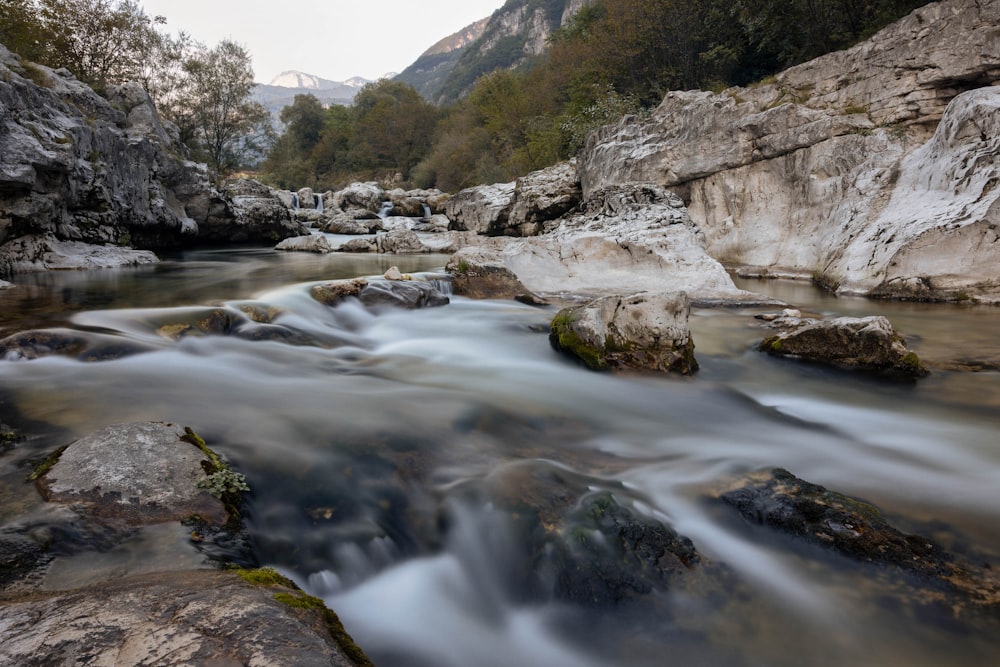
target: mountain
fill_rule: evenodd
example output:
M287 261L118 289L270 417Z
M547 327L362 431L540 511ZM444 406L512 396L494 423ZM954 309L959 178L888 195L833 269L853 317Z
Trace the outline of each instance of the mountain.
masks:
M442 39L429 48L411 65L394 79L409 84L428 100L435 100L448 76L466 48L482 36L490 20L488 16L449 36Z
M275 77L267 84L256 84L253 93L253 99L261 103L276 120L284 107L292 104L296 95L303 94L311 94L318 98L323 105L350 105L359 90L371 80L360 77L353 77L345 81L334 81L298 71L285 71Z
M494 70L516 68L544 52L553 33L568 22L577 12L594 0L509 0L490 17L481 35L462 49L438 89L430 98L439 103L451 102L467 94L477 78Z

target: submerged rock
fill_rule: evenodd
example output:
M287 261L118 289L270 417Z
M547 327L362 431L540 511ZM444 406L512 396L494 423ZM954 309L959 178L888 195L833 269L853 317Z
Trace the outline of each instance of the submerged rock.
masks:
M118 336L58 328L45 330L31 330L16 333L0 340L0 359L10 360L35 359L52 355L66 356L83 361L103 361L122 358L154 349L152 346Z
M455 295L476 299L514 299L535 305L545 302L530 292L504 264L501 253L478 247L461 249L450 258L445 268L452 277L452 290Z
M640 293L625 297L619 296L603 297L585 305L566 308L558 313L551 323L550 342L554 348L578 359L593 370L646 370L687 374L693 373L699 368L694 356L694 344L688 324L691 303L684 292L672 293Z
M764 339L757 348L774 356L788 356L831 365L872 371L899 378L912 379L924 377L929 374L916 354L910 351L887 319L878 315L864 318L843 317L830 320L805 320L786 331Z
M358 298L363 305L370 306L392 306L412 309L443 306L450 303L449 297L439 291L435 285L428 281L384 280L372 280L358 293Z
M969 604L996 608L1000 603L1000 579L989 570L961 562L925 537L904 533L893 527L875 506L800 479L782 468L751 474L737 481L719 495L722 502L733 507L743 518L754 524L772 528L814 545L829 549L854 560L893 568L939 582L951 591L960 593Z

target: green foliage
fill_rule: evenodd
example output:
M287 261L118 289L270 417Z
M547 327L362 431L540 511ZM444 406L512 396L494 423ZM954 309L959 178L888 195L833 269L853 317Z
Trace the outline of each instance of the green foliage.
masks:
M243 474L225 468L216 471L198 482L197 487L203 489L207 490L218 499L222 499L227 495L251 491Z

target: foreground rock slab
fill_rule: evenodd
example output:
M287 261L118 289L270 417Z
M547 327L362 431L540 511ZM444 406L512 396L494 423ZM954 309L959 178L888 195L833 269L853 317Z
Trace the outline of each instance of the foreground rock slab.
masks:
M567 308L557 314L551 325L550 342L554 348L578 359L593 370L643 370L691 374L699 368L694 356L694 344L689 327L690 302L685 292L673 293L641 293L625 297L619 296L603 297L585 305Z
M901 379L918 379L929 374L917 355L909 350L888 320L880 315L863 318L842 317L830 320L806 320L786 331L764 339L758 349L771 355L793 357L834 366L872 371Z
M332 612L321 610L318 601L286 587L252 585L233 573L204 570L128 578L70 592L34 595L29 599L0 604L0 663L27 667L60 664L167 667L187 665L238 666L330 665L346 667L371 664L346 636Z

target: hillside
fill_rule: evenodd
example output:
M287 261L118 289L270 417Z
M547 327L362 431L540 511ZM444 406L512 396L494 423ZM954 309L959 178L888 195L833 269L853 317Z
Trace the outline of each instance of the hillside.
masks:
M425 99L432 100L437 98L447 78L466 49L483 35L491 18L484 18L437 42L426 51L411 65L394 78L415 88Z

